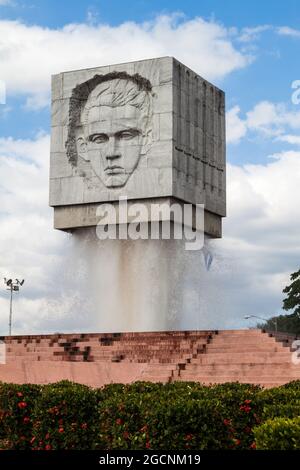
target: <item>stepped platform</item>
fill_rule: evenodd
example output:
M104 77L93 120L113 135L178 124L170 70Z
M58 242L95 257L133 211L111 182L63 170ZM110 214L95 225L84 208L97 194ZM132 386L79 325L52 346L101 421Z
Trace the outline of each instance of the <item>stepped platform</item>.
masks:
M256 384L266 387L277 386L300 378L300 365L292 361L295 356L292 349L292 338L281 334L273 334L256 329L246 330L148 332L144 333L64 334L1 337L6 346L6 364L0 364L0 381L18 383L34 383L45 384L65 379L95 387L99 387L111 383L131 383L135 381L170 382L177 381L195 381L205 384L230 382L234 381Z

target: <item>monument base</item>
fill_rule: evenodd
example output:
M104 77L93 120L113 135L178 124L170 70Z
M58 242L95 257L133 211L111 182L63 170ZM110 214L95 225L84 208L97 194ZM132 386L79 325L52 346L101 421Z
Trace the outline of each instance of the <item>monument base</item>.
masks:
M180 381L196 381L204 384L234 382L258 384L267 387L274 387L300 378L300 366L293 364L291 350L270 335L254 329L248 330L205 331L176 331L148 333L84 334L69 334L14 336L1 338L6 344L6 364L0 364L0 382L47 384L65 379L95 387L99 387L112 383L130 383L136 381L167 382Z

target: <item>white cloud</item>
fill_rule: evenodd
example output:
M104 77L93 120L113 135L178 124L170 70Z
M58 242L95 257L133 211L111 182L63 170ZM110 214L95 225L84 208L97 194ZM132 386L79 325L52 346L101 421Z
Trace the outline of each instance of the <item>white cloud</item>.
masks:
M300 136L298 135L293 135L287 134L289 135L282 135L277 138L277 140L288 143L292 145L300 145Z
M234 143L238 142L246 135L247 131L247 125L246 121L240 118L239 115L240 111L240 107L236 105L232 108L226 113L226 139L227 143Z
M279 35L292 36L290 37L300 38L300 31L296 29L287 26L283 26L278 28L277 31Z
M259 25L261 26L251 27L247 27L243 28L239 37L239 41L247 43L247 42L251 42L255 40L259 39L261 33L262 33L273 28L269 25Z
M257 104L252 110L247 113L247 124L249 128L263 132L269 135L274 135L281 134L287 126L293 129L300 129L300 111L289 111L284 104L279 103L275 104L267 101L264 101Z
M0 139L0 222L1 226L0 237L0 279L7 276L27 279L20 295L20 301L33 300L42 308L45 294L51 287L53 272L60 254L62 237L52 229L51 210L48 206L49 135L40 135L34 141L26 140ZM6 324L5 311L7 307L7 299L1 285L0 296L0 327L5 334ZM42 310L37 317L44 315ZM24 318L25 323L29 320Z
M289 133L290 130L296 130L300 129L300 111L289 110L284 103L274 103L267 101L261 101L253 107L253 109L247 112L243 119L240 115L240 108L236 105L227 112L227 127L228 143L238 143L248 132L257 133L267 138L273 137L291 143L291 136L285 139L284 136Z
M69 24L60 29L53 29L27 25L17 21L0 20L1 70L1 79L6 81L8 93L23 93L31 96L27 104L34 107L44 106L49 97L50 76L61 71L97 66L160 56L173 55L209 80L220 79L233 71L249 64L253 58L239 51L233 44L231 32L220 24L198 18L187 20L178 19L178 15L158 16L154 21L141 24L128 22L115 26L103 24Z
M228 164L228 216L224 222L224 235L222 240L214 242L219 260L218 267L220 274L220 286L222 290L225 304L227 298L227 313L231 327L255 325L255 320L246 322L242 319L245 315L254 314L268 317L280 312L283 298L282 290L289 282L290 273L299 269L300 249L299 233L300 229L300 206L298 202L300 198L300 152L291 151L278 154L273 156L267 165L248 165L241 167Z

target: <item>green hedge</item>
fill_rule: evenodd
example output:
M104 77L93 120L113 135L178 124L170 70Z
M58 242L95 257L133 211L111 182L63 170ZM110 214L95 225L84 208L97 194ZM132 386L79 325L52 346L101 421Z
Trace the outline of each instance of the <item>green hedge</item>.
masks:
M43 450L74 449L79 450L93 448L94 437L97 431L98 418L97 413L97 398L95 392L87 386L72 383L67 381L64 381L59 383L43 387L37 400L33 413L33 430L32 434L31 447L36 450Z
M156 449L221 449L225 448L248 449L253 445L253 437L252 428L260 422L257 412L261 407L257 399L257 395L260 389L256 387L234 383L209 387L204 387L197 383L177 383L163 385L144 383L138 383L128 386L106 386L103 391L104 397L99 405L100 423L100 441L105 449L141 449L145 448Z
M256 445L255 438L266 423L270 423L270 418L286 417L293 418L300 415L300 382L294 382L284 386L269 390L263 390L259 387L247 384L231 383L209 386L188 382L177 382L163 385L146 382L137 382L130 385L114 384L95 390L83 385L63 381L58 383L44 386L26 385L0 384L0 448L13 449L38 449L42 450L63 449L119 449L190 450L213 449L255 449Z
M41 386L35 385L0 384L0 439L5 447L21 450L29 449L31 446L30 442L32 438L33 418L32 420L33 412L41 392Z
M257 450L300 450L300 416L292 419L286 418L274 418L273 420L269 420L254 429Z

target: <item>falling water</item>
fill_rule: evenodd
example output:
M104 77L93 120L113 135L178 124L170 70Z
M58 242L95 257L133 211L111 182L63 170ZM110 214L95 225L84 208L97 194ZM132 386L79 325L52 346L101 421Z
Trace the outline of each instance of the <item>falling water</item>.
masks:
M226 327L226 319L221 319L221 312L224 307L224 297L221 293L217 255L213 253L209 242L206 242L205 251L186 251L184 240L98 240L94 229L80 229L73 233L68 251L64 260L64 276L61 281L65 288L76 300L72 308L73 330L105 332L207 329Z

